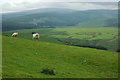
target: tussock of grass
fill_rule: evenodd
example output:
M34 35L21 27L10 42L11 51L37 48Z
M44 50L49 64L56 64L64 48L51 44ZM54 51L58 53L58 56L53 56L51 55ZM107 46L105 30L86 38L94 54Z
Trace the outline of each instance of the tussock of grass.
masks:
M118 73L117 69L118 67L118 53L95 49L84 48L80 47L63 45L50 43L47 42L35 41L28 40L16 38L11 38L3 36L3 78L32 78L30 77L37 78L116 78ZM54 69L56 74L54 75L47 75L39 72L46 68L53 69Z

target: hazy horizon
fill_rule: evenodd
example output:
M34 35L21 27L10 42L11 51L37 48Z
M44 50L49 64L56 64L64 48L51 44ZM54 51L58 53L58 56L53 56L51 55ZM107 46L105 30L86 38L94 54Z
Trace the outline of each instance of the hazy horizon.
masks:
M33 1L29 0L30 1L24 1L20 0L14 1L11 0L10 2L9 0L5 2L4 0L1 4L0 2L0 6L2 7L2 11L1 9L0 13L4 13L19 12L29 10L39 9L50 8L62 8L66 9L79 10L79 11L82 10L89 10L104 9L113 10L118 9L118 3L116 2L76 2L77 0L73 2L51 2L45 1L47 2L42 2L37 0Z

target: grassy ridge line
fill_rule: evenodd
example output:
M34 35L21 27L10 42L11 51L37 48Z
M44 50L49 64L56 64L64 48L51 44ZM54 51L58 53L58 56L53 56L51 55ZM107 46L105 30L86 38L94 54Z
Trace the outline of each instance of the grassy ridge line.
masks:
M29 40L14 38L4 37L3 35L3 77L6 77L11 78L9 77L20 78L30 77L39 78L69 78L67 77L76 78L101 78L99 77L106 78L113 78L117 77L117 68L118 62L117 55L119 55L115 52L112 52L101 50L85 48L72 46L63 45L55 44L44 42L33 41ZM39 72L44 68L54 68L56 73L56 75L46 75ZM83 61L86 60L86 62Z

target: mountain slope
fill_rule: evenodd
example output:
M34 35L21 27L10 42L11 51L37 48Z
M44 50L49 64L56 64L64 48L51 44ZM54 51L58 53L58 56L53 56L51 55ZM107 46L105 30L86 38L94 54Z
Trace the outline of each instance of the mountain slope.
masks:
M78 11L63 9L40 9L37 11L38 10L33 10L33 12L31 11L11 14L3 14L3 31L7 30L22 29L34 28L53 27L63 27L68 26L66 27L72 26L76 26L78 24L84 24L84 26L89 27L94 26L92 27L96 26L96 22L95 24L94 21L95 19L97 23L97 26L104 27L117 27L117 10L90 10L82 11ZM82 25L78 25L81 27L82 27ZM92 26L91 24L92 22Z
M117 27L118 26L117 19L118 18L101 18L93 20L80 23L79 23L75 26L84 27Z
M78 47L72 46L62 45L49 43L45 42L41 42L28 40L16 38L12 38L6 37L3 36L3 78L7 77L8 78L31 78L29 77L38 78L80 78L117 78L118 59L117 55L119 55L115 52L112 52L101 50L85 48ZM41 73L42 69L44 69L47 68L54 69L55 71L55 75L48 75Z

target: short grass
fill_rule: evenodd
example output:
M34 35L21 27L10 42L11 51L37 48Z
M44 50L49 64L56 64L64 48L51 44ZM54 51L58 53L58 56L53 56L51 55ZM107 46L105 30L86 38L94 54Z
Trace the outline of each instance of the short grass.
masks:
M3 78L117 78L118 76L118 53L95 49L86 48L71 46L63 45L52 43L40 41L35 41L17 38L12 38L3 36L3 51L2 49L3 55ZM54 75L48 75L41 73L42 69L44 69L47 68L54 69L56 74Z

